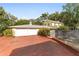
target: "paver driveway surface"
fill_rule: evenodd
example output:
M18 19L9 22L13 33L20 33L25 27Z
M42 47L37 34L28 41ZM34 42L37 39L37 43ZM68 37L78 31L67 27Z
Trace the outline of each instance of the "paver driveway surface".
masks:
M76 55L75 56L79 54L75 54L78 52L75 52L73 49L73 51L69 48L65 46L64 46L57 42L53 40L46 37L36 36L28 36L24 37L0 37L0 55L5 56L11 55L12 56L54 56L52 55L59 56L72 56Z

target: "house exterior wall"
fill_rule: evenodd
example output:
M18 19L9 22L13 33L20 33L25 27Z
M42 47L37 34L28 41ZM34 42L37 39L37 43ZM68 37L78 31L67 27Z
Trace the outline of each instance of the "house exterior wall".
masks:
M13 36L24 36L33 35L37 35L39 30L40 29L12 29L13 33Z
M55 37L55 30L50 30L50 35L51 37Z

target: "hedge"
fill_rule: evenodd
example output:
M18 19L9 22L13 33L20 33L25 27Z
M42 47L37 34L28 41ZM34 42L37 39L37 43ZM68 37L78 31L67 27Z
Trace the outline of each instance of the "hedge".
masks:
M3 35L6 36L13 36L12 29L7 29L3 31Z
M39 29L38 34L38 35L43 36L49 36L50 34L50 29L46 28L41 28L43 29Z

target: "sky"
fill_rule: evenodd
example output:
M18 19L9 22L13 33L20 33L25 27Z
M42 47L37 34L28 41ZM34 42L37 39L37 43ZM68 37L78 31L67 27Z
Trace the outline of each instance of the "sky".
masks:
M10 14L14 15L20 19L20 18L29 19L34 19L38 17L43 13L48 12L50 14L56 12L56 11L61 12L62 10L62 6L65 4L63 3L0 3L0 7L1 6L4 8L7 13L12 13Z

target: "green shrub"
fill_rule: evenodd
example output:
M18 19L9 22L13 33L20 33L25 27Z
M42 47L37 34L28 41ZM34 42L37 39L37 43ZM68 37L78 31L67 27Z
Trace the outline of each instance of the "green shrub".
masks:
M13 36L12 29L7 29L3 31L3 35L6 36Z
M39 28L38 35L43 36L49 36L50 34L50 29L44 28L40 29Z
M0 36L2 36L2 33L0 33Z
M64 25L61 26L57 29L64 31L68 31L69 29L69 27Z

